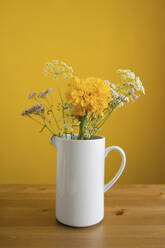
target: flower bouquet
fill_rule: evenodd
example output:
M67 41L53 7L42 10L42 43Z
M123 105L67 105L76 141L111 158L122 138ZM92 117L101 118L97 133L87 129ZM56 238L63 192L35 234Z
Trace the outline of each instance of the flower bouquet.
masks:
M28 98L33 100L37 103L30 108L23 111L21 115L29 118L38 123L41 127L40 133L41 132L46 129L56 136L79 140L90 139L99 131L115 109L121 107L126 103L136 100L142 94L146 93L139 77L135 76L134 72L130 70L116 70L120 77L120 82L117 84L112 83L108 80L104 80L99 78L91 77L84 79L82 79L75 75L72 67L63 62L59 62L58 60L54 60L54 61L46 63L43 74L53 76L51 77L57 81L57 87L60 100L56 107L50 100L51 88L50 88L39 93L35 92L31 93ZM60 79L64 79L68 81L67 90L64 96L61 93L60 85L59 83ZM61 112L61 118L57 121L56 111Z
M40 132L46 129L51 132L50 143L57 148L57 162L56 185L56 216L57 220L66 225L77 227L82 227L94 225L102 220L104 216L104 194L118 179L125 168L126 158L124 151L119 146L111 146L105 149L105 138L101 136L96 135L115 109L121 107L126 103L136 100L141 94L145 94L144 88L139 78L130 70L116 70L120 77L120 82L115 84L103 79L92 77L82 79L75 75L72 68L65 63L56 61L46 63L44 70L44 74L52 76L57 82L57 86L60 102L55 106L51 100L51 89L49 88L39 93L33 92L29 95L29 99L33 99L37 103L30 108L23 111L22 115L38 123L41 127ZM113 179L104 185L104 159L112 149L120 152L122 160L121 166ZM68 80L67 88L65 94L61 94L61 89L59 83L60 79ZM60 119L57 118L57 112L60 112Z

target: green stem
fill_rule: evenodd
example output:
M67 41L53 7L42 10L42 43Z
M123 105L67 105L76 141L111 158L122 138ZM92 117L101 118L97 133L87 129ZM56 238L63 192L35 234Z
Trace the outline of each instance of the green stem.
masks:
M65 127L65 112L63 106L64 105L63 98L62 97L60 88L58 82L57 83L57 88L61 102L62 106L62 110L63 122L63 123ZM67 139L67 128L64 127L65 138L66 137Z
M84 135L84 127L85 127L88 115L88 114L87 112L84 116L80 117L79 116L80 126L79 132L78 139L82 140Z
M72 130L71 133L71 138L72 140L74 136L73 129L73 124L74 120L72 114L71 116L71 120L72 118L71 125Z
M100 122L97 126L98 129L101 128L109 117L113 110L112 110L110 111L109 111L105 118L104 118L102 122Z
M44 123L42 123L39 121L35 119L31 116L28 114L26 115L35 122L43 126L44 126Z
M97 126L98 129L102 127L113 111L121 102L122 101L116 102L111 110L110 108L106 116L103 120L103 121L100 122Z
M60 127L59 126L56 118L54 112L52 108L52 104L50 103L49 102L47 98L45 98L45 100L47 103L49 107L48 106L48 111L51 112L54 120L58 129L59 131L60 129Z
M47 121L49 125L50 125L48 121L46 119L44 115L45 114L40 114L42 115L38 115L41 117L44 122L45 127L51 132L54 134L54 130L53 132L47 124L46 121Z
M54 120L58 129L59 131L60 129L60 128L56 118L52 109L51 107L50 111L52 114Z
M35 122L43 127L47 128L53 135L55 133L47 126L45 122L43 123L42 123L39 121L33 118L32 116L28 115L27 116Z

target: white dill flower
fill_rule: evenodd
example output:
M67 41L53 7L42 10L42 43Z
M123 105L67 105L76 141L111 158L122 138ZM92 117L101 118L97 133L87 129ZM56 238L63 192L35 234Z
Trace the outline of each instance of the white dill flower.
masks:
M124 82L128 80L127 75L125 74L121 74L120 78L122 82Z
M130 73L132 71L129 69L118 69L116 72L120 74L121 73Z
M59 76L56 74L54 74L53 77L56 81L57 80L59 79Z
M44 97L49 93L50 94L52 89L51 88L47 88L49 89L43 91L39 93L38 98L43 98Z
M68 77L71 78L73 77L73 74L72 73L68 73Z
M50 74L54 74L54 65L52 63L48 62L47 63L46 61L45 66L43 70L43 72L45 75Z
M53 64L51 62L47 62L44 64L48 67L53 67Z
M65 66L66 66L66 63L62 61L61 64Z
M58 62L60 61L56 60L51 61L56 65L60 63Z
M65 73L63 73L63 77L64 79L67 78L67 74Z
M122 74L120 76L121 81L124 82L130 82L134 80L135 79L135 75L133 71L132 73L131 70L118 70L118 73Z
M36 95L38 93L35 92L33 92L29 94L28 99L33 99Z
M65 71L65 70L64 66L56 66L55 70L57 74L59 74Z
M112 89L116 89L116 88L115 84L112 83L107 80L104 80L104 82L108 84Z
M136 77L136 84L138 88L138 90L142 92L144 94L145 94L145 90L139 77Z
M67 68L69 71L73 73L73 68L70 66L71 67L67 66Z

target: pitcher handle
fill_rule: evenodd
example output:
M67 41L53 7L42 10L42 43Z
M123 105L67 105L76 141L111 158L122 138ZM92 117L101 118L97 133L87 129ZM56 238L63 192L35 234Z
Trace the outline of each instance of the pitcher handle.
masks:
M120 147L116 146L111 146L107 148L106 147L105 154L105 158L106 158L109 152L113 150L116 150L120 152L122 160L121 165L118 171L115 176L114 176L112 180L111 180L106 184L104 186L104 192L105 192L112 187L112 186L119 178L123 172L123 171L125 167L126 161L126 156L124 152Z

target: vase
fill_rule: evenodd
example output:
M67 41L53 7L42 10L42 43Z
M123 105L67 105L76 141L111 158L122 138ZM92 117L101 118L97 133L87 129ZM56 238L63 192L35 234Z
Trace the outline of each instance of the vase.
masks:
M85 227L97 224L103 220L104 216L104 194L119 178L125 168L126 158L124 151L119 146L111 146L105 149L105 138L100 136L96 136L89 140L78 140L62 138L57 136L50 136L50 144L54 146L57 150L56 184L56 219L60 222L66 225L76 227ZM112 180L104 185L104 162L107 155L111 150L117 150L121 155L122 160L120 168Z

